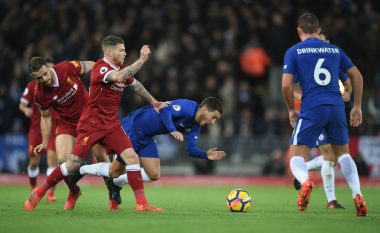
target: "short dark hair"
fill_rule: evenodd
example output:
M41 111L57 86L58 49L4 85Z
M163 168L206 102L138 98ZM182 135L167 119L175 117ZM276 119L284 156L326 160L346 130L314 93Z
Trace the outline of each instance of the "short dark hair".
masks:
M317 17L313 14L309 13L305 13L299 17L298 22L297 20L298 27L300 27L304 33L313 34L311 33L316 33L319 27L319 21Z
M217 111L221 114L223 114L222 104L221 103L217 98L213 97L208 97L202 101L200 105L200 107L202 107L206 106L206 108L210 111Z
M28 69L30 73L36 72L41 69L41 67L45 65L46 67L47 65L46 60L44 58L40 57L33 57L30 61L28 65Z
M107 47L112 46L116 46L118 44L125 44L124 40L120 37L112 35L109 35L103 40L102 45L103 50Z

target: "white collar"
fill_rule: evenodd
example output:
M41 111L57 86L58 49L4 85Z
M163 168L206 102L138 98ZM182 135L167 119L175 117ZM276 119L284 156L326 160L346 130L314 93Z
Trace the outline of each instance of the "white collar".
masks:
M59 81L56 71L55 72L54 68L50 68L51 72L52 70L53 75L52 79L53 77L53 82L52 87L59 87Z
M103 60L110 65L113 69L118 70L121 68L118 66L116 66L109 61L108 60L108 59L104 57Z

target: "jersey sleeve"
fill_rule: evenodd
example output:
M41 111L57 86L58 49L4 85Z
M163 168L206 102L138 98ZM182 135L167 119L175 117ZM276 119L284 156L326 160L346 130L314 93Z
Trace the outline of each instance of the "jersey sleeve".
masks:
M343 50L339 49L340 53L339 52L341 60L340 61L340 70L344 72L348 72L346 71L354 66L354 65L350 58L347 56Z
M193 117L194 111L193 107L191 105L188 101L184 100L176 100L172 102L166 107L161 109L160 108L160 113L159 115L161 120L165 126L165 127L170 133L176 131L176 129L173 122L173 118L189 118Z
M81 62L75 60L73 61L67 62L66 65L68 69L72 70L73 73L77 75L80 75L84 73L84 68Z
M293 51L293 50L290 49L285 53L284 58L283 74L286 73L293 74L294 77L296 74L296 64L295 55Z
M346 73L342 71L340 71L339 74L339 78L342 82L346 82L344 81L348 80L348 76L347 73Z
M197 140L200 133L200 127L194 127L190 132L185 134L186 146L187 151L189 156L197 158L206 159L208 159L207 154L208 153L200 149L199 148L197 145Z
M20 99L20 102L25 105L28 106L34 101L34 88L32 84L32 82L29 82L27 86L26 86L22 95Z

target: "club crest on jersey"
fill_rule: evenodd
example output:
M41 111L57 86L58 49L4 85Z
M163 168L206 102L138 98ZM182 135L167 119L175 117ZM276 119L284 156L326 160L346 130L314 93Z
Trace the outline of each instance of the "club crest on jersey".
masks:
M82 145L85 146L88 144L89 136L85 136L82 141Z
M70 77L69 75L66 80L69 85L73 85L74 82Z
M108 68L104 66L103 65L100 69L100 73L103 74L107 72L108 70Z
M181 110L181 106L177 105L173 105L173 109L176 111L180 111Z
M75 68L79 67L79 62L77 61L71 61L69 62L73 64Z

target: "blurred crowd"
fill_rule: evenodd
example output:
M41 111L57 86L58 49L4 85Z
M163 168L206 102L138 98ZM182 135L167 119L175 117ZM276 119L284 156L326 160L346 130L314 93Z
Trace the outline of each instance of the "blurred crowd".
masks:
M210 134L221 135L227 138L234 137L239 141L256 136L266 136L272 140L277 137L287 137L291 131L288 121L288 116L281 94L281 75L284 51L298 41L296 29L296 21L299 15L307 11L317 14L324 29L328 32L331 42L343 48L362 72L365 80L363 109L364 115L364 126L350 133L361 135L380 135L380 68L379 64L380 44L380 2L375 0L325 0L317 1L295 0L186 0L182 1L168 0L69 0L65 1L53 0L16 0L10 1L0 0L0 133L11 132L27 132L28 121L18 110L19 100L26 83L30 80L27 69L28 62L32 56L51 57L57 63L63 60L96 60L102 57L101 45L102 39L109 34L119 35L125 39L127 52L127 64L137 58L142 45L149 44L153 52L151 60L140 70L136 76L158 100L185 98L199 101L208 96L220 97L224 105L224 115L219 125ZM126 92L120 112L122 117L132 110L146 104L138 97L130 92Z

